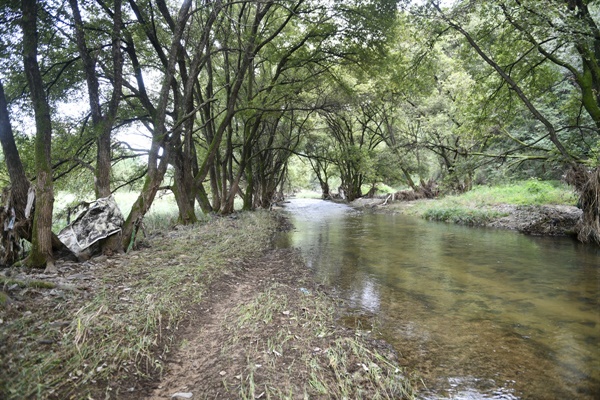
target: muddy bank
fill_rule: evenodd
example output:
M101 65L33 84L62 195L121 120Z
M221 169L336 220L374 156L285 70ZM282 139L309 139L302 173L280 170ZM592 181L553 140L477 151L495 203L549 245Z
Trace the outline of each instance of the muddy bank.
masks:
M576 226L582 215L582 211L575 206L558 205L523 206L500 204L501 205L473 207L473 208L490 214L490 218L475 225L504 229L514 230L525 234L557 236L569 236L574 235ZM360 210L382 213L394 213L421 216L426 208L435 207L436 200L423 200L386 202L386 198L360 198L348 204L353 207Z

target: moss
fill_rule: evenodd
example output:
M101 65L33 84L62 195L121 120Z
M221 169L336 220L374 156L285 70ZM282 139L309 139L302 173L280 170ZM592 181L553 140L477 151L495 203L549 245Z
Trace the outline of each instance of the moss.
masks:
M17 285L21 288L31 287L41 289L51 289L56 287L55 283L45 281L37 280L26 280L28 281L7 278L5 277L0 277L0 285Z

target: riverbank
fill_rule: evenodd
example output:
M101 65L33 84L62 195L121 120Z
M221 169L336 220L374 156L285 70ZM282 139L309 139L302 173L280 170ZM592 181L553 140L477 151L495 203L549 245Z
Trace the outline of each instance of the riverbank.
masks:
M522 206L506 204L473 207L468 209L450 208L436 208L435 200L418 200L403 202L395 202L383 205L384 199L359 199L349 204L355 208L381 213L402 214L412 215L427 219L473 226L482 226L519 231L524 234L558 236L575 236L575 228L582 214L581 210L574 206L562 205L540 205Z
M57 263L59 274L51 275L17 269L1 270L0 313L0 397L7 399L28 398L139 398L166 399L177 395L181 398L345 398L412 398L414 390L409 374L399 367L394 351L370 332L341 326L336 320L342 303L328 294L328 288L315 283L296 251L272 248L272 237L287 224L277 213L256 212L212 219L194 227L182 227L145 238L138 250L113 257L97 257L83 263Z

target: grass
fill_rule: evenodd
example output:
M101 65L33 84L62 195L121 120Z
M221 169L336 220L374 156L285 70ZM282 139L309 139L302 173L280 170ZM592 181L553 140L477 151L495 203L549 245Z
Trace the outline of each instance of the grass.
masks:
M467 225L484 225L493 219L508 215L493 208L504 204L520 206L535 206L548 204L561 205L576 205L577 197L571 189L563 183L555 181L542 181L534 179L509 184L494 186L479 186L470 191L460 195L445 196L434 201L416 201L414 206L405 211L409 214L416 215L431 220L456 223Z
M114 262L96 270L96 281L91 283L96 289L87 295L78 291L64 291L55 297L40 289L30 296L41 296L40 301L34 303L20 302L18 307L0 307L0 362L3 366L0 372L0 397L4 399L70 397L85 398L100 386L107 392L101 396L117 397L115 382L123 382L155 373L163 368L165 355L173 345L173 340L180 324L188 315L187 310L203 298L207 286L220 271L233 262L262 252L269 244L276 222L265 213L243 213L237 218L215 218L194 227L183 227L163 235L162 239L154 241L152 258L146 259L141 251L116 258Z
M496 218L508 215L494 210L490 210L453 206L449 207L441 207L429 208L423 212L422 217L429 220L448 222L465 225L476 226L482 226Z
M535 179L517 182L516 183L490 187L491 186L479 186L468 192L459 196L449 196L448 199L452 199L456 198L457 201L485 205L510 204L517 205L531 205L560 204L575 205L577 202L577 197L573 191L566 185L557 181L542 181Z
M246 364L237 376L239 380L223 381L230 394L242 399L266 398L270 399L320 398L343 399L412 399L415 395L415 378L408 376L392 357L375 351L365 335L357 334L352 330L342 330L335 324L336 305L333 299L313 289L307 294L302 294L296 287L274 281L256 295L253 300L230 315L223 328L228 331L229 339L222 351L224 357L246 359ZM252 342L252 346L243 345Z

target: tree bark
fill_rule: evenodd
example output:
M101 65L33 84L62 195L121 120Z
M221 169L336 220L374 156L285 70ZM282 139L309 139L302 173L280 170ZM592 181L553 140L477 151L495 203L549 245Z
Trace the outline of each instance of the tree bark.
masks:
M34 267L44 267L48 263L52 263L52 229L53 191L51 156L51 142L52 130L49 105L47 99L37 59L38 42L37 37L37 5L36 0L22 0L22 10L23 50L24 68L34 109L36 127L35 146L35 161L37 176L35 210L33 225L31 253L27 261L28 265Z
M11 186L12 204L15 209L17 219L25 219L24 212L27 201L27 196L30 185L30 183L26 176L20 156L17 148L15 142L8 111L7 103L2 83L0 80L0 140L2 147L6 165L8 170Z

